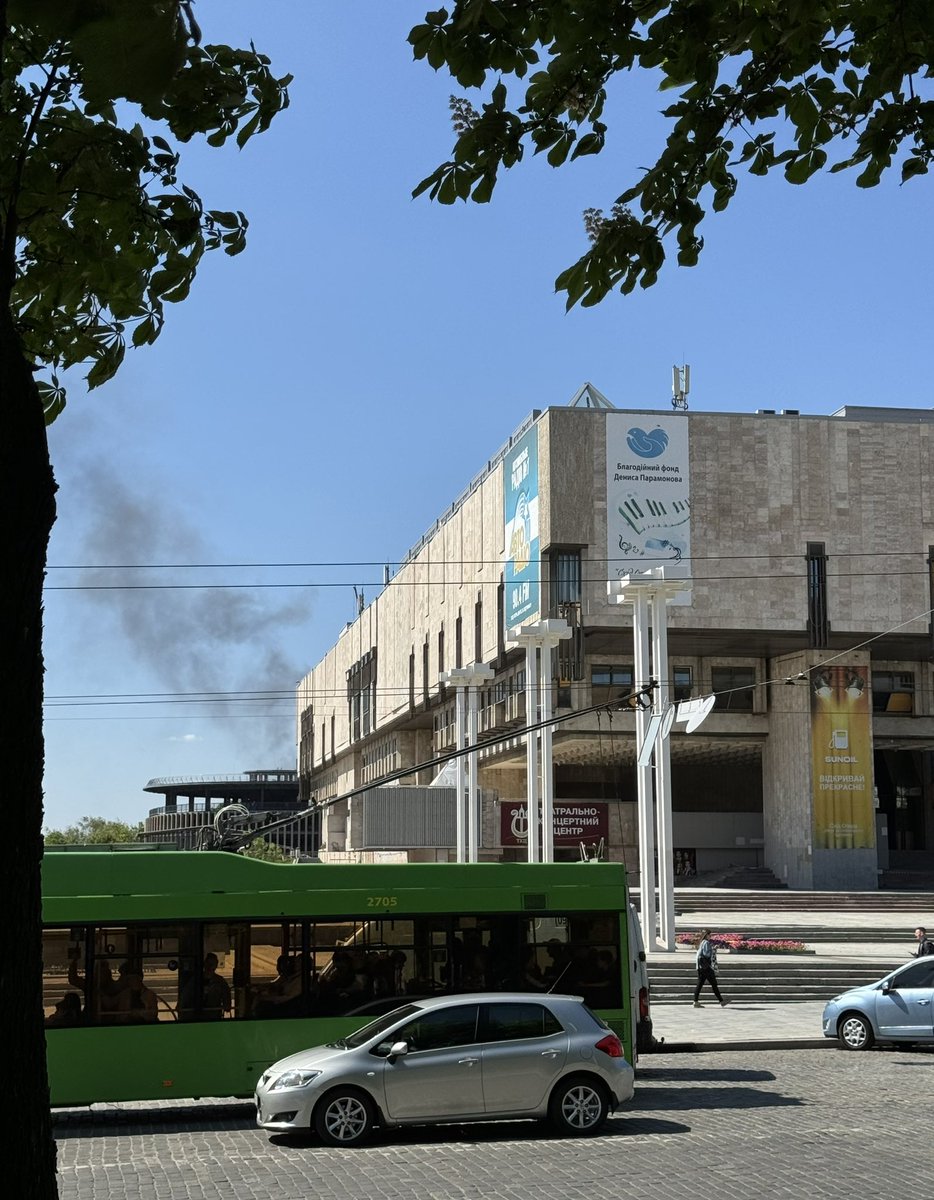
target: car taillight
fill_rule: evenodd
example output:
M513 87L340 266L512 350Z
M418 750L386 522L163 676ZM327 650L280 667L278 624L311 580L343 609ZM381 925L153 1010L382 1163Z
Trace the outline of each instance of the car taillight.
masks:
M622 1058L624 1053L622 1043L616 1034L610 1033L596 1043L595 1048L603 1052L612 1058Z
M638 1001L639 1005L639 1014L640 1020L647 1020L650 1014L649 991L647 987L642 987L639 991Z

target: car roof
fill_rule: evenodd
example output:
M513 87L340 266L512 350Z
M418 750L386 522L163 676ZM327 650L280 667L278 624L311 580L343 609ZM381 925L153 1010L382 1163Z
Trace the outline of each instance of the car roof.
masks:
M582 996L534 992L470 992L408 1000L400 996L401 1005L410 1003L420 1009L429 1010L467 1003L528 1003L532 1002L547 1003L561 1002L579 1004L584 1002Z

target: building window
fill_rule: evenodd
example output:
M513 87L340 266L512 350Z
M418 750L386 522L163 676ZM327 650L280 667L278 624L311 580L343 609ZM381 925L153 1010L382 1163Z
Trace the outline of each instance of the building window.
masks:
M631 665L620 666L596 665L591 668L591 703L596 705L607 703L620 699L633 690L633 669Z
M739 712L752 712L754 708L754 687L756 683L756 671L754 667L728 666L711 668L712 688L715 695L715 707L719 710Z
M429 643L427 635L422 648L422 694L423 700L426 705L429 701Z
M414 710L415 704L415 654L413 649L409 657L409 708Z
M808 542L806 562L807 568L808 610L807 627L810 647L815 648L826 647L829 639L830 625L828 617L827 596L827 561L824 543Z
M459 613L456 619L455 628L455 668L460 669L463 665L463 654L462 629L463 623L461 614Z
M581 599L581 554L579 550L552 552L550 560L550 574L551 606L567 603L579 603Z
M676 702L684 701L690 699L693 693L693 673L691 667L677 667L673 667L672 683L672 694L671 699Z
M478 597L474 607L474 657L473 661L478 664L482 662L483 658L483 607L482 598Z
M914 674L910 672L893 672L872 670L872 691L873 711L900 714L912 714L914 710L915 683Z
M352 740L356 741L372 732L375 727L376 689L376 651L374 647L347 671L349 722Z
M438 635L437 652L437 664L439 677L445 670L445 636L443 626L439 631Z

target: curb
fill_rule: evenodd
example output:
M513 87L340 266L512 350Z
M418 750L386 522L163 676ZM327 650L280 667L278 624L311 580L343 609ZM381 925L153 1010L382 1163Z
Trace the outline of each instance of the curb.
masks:
M836 1039L822 1038L746 1039L723 1041L696 1041L660 1042L653 1047L652 1051L645 1054L646 1058L661 1054L698 1053L713 1051L744 1051L802 1049L832 1049L838 1046Z

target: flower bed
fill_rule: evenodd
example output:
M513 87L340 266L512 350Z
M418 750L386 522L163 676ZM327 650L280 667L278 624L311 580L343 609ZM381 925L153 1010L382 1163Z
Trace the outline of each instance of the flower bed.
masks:
M736 933L719 933L711 935L711 941L717 948L737 953L752 954L800 954L813 953L804 942L792 939L778 939L752 938ZM677 943L682 945L696 946L698 939L696 934L681 933L676 936Z

